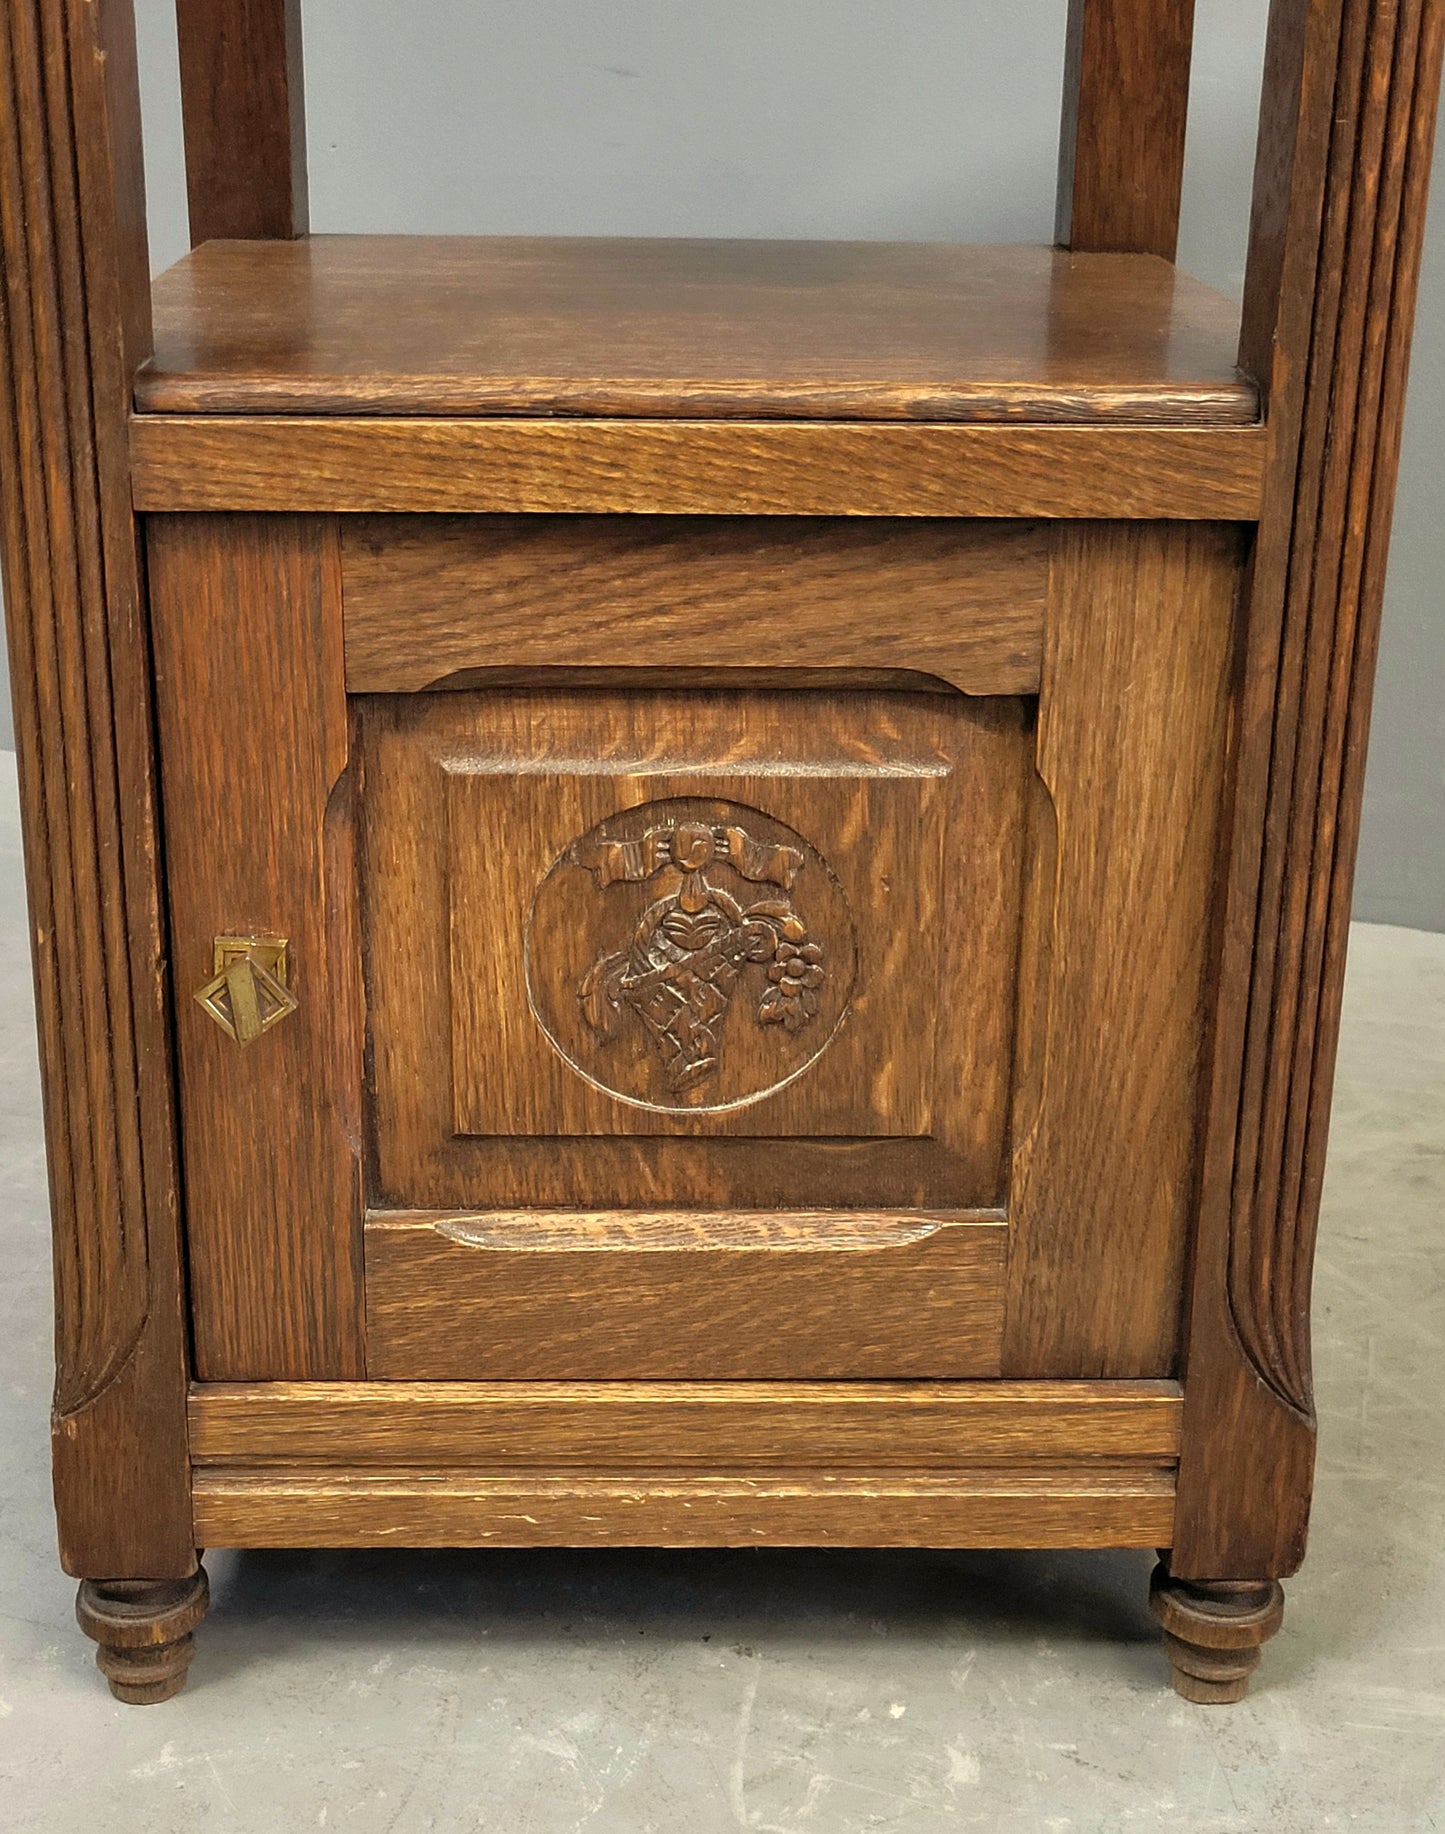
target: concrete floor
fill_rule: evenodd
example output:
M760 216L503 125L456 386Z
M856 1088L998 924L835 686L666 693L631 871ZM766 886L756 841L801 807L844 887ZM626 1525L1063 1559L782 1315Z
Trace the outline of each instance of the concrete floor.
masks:
M113 1704L72 1621L72 1586L56 1568L48 1488L49 1285L43 1167L10 760L0 756L0 1157L8 1197L0 1243L0 1825L16 1834L184 1834L457 1833L713 1834L736 1828L803 1834L988 1829L993 1834L1115 1834L1121 1831L1409 1834L1445 1826L1445 1415L1440 1400L1445 1244L1445 937L1361 927L1354 944L1316 1304L1322 1442L1314 1544L1250 1702L1231 1708L1191 1708L1170 1694L1145 1598L1145 1555L701 1553L219 1553L209 1559L214 1599L186 1694L158 1709Z

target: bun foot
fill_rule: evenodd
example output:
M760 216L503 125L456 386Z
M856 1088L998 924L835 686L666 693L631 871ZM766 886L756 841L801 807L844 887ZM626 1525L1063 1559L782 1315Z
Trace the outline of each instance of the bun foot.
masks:
M116 1698L128 1704L156 1704L179 1694L194 1654L193 1630L204 1615L209 1601L206 1573L200 1567L190 1578L176 1581L88 1580L80 1584L75 1611L81 1630L98 1644L96 1661Z
M1274 1581L1185 1581L1174 1578L1162 1562L1152 1576L1149 1603L1164 1632L1164 1644L1176 1693L1194 1704L1222 1704L1243 1700L1261 1657L1261 1645L1276 1633L1282 1621L1284 1599L1280 1585Z

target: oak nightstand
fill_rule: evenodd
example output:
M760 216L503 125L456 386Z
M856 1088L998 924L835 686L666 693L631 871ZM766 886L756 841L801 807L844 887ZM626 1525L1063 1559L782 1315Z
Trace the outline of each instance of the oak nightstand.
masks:
M1274 0L1244 311L1173 268L1189 68L1189 0L1073 0L1058 247L305 236L297 0L180 5L194 253L149 288L128 0L7 0L0 37L4 555L34 933L57 1266L56 1486L63 1559L116 1694L155 1702L180 1688L206 1598L201 1547L569 1544L1159 1547L1154 1595L1178 1689L1195 1702L1239 1699L1304 1547L1313 1447L1307 1303L1375 646L1441 48L1439 0Z

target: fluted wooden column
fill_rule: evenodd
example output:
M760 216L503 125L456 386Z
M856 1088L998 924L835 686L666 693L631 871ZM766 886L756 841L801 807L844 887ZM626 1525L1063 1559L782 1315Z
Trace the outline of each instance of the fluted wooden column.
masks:
M131 375L149 347L149 296L134 39L129 0L8 0L0 15L0 254L3 258L3 334L0 338L0 491L8 629L30 894L55 1251L58 1335L53 1453L63 1560L69 1572L91 1579L176 1579L194 1572L185 1435L186 1365L176 1180L176 1151L146 622L126 447Z
M1264 507L1242 620L1241 699L1235 739L1232 838L1226 863L1220 988L1185 1375L1186 1418L1171 1576L1184 1581L1264 1582L1294 1572L1304 1552L1314 1440L1309 1343L1309 1303L1373 678L1445 24L1443 0L1274 0L1240 360L1265 391L1271 445Z

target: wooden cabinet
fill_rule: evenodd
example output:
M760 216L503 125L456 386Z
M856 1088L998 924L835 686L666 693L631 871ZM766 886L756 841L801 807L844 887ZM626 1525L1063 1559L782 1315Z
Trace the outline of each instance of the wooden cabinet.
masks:
M196 252L148 292L137 202L134 72L123 0L14 0L4 42L5 542L54 1199L59 1303L56 1471L63 1557L116 1692L155 1701L181 1685L206 1592L197 1547L618 1543L1164 1547L1154 1598L1180 1690L1196 1701L1239 1698L1303 1550L1312 1448L1307 1299L1371 671L1442 26L1436 3L1275 0L1243 339L1234 307L1172 268L1187 59L1177 8L1091 0L1073 10L1060 249L300 237L296 8L185 9L183 55Z

